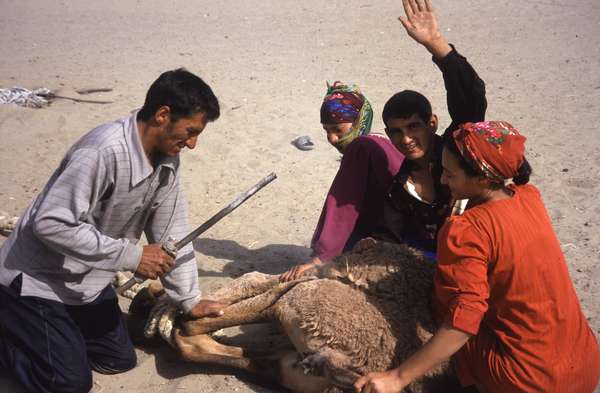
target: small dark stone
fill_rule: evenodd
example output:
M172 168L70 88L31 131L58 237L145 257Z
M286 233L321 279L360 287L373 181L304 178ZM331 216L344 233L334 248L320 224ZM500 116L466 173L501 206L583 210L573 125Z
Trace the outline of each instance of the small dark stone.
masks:
M562 172L567 172L570 170L568 168L564 168L563 167Z

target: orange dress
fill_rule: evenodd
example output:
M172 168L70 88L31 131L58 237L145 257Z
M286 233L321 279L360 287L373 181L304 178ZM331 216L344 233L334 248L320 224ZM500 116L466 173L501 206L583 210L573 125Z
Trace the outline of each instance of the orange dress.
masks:
M600 351L596 338L583 314L575 291L570 279L565 259L538 190L532 185L511 186L515 194L508 199L486 203L469 209L461 216L451 217L441 229L438 240L438 267L435 278L435 307L438 320L460 330L475 335L452 357L463 386L478 384L488 392L592 393L598 383L600 375Z

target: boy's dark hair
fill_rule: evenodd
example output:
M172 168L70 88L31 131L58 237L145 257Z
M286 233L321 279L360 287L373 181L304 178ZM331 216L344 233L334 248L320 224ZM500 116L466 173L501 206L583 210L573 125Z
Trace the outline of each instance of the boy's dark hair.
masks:
M397 118L406 119L416 114L426 123L428 123L431 117L432 113L431 105L427 98L421 94L417 92L409 90L404 90L393 95L385 104L382 115L384 124L387 126L387 121L392 118Z
M168 106L170 109L171 121L175 122L181 118L185 118L190 117L199 112L205 112L207 122L216 120L220 114L220 109L218 100L210 88L202 79L183 68L180 68L162 73L157 80L153 82L148 91L146 96L145 103L137 115L137 120L146 121L150 120L151 118L161 106Z
M452 154L456 157L460 166L469 177L480 177L485 175L481 171L466 160L459 151L453 138L451 136L444 139L444 147ZM511 180L517 185L522 185L527 184L533 171L527 159L526 158L518 169L518 174ZM499 187L503 185L503 183L498 183Z

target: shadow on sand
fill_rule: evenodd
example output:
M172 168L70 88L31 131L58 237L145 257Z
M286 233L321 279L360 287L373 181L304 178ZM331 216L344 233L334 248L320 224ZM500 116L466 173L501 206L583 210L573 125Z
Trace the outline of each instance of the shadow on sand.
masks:
M222 240L206 238L197 239L193 242L194 248L199 253L219 259L224 260L223 273L217 273L213 271L198 270L200 275L205 277L216 276L222 277L223 276L238 277L246 272L257 271L269 274L279 274L284 272L293 266L308 261L310 257L311 249L307 247L294 245L282 244L271 244L257 249L247 248L232 240Z

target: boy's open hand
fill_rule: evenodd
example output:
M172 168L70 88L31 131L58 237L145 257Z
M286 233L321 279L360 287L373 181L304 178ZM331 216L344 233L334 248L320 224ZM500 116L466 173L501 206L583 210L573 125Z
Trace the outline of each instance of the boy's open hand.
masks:
M404 0L402 1L406 16L400 16L399 19L409 35L416 41L424 46L437 58L442 58L450 52L451 48L440 32L435 14L429 0Z

